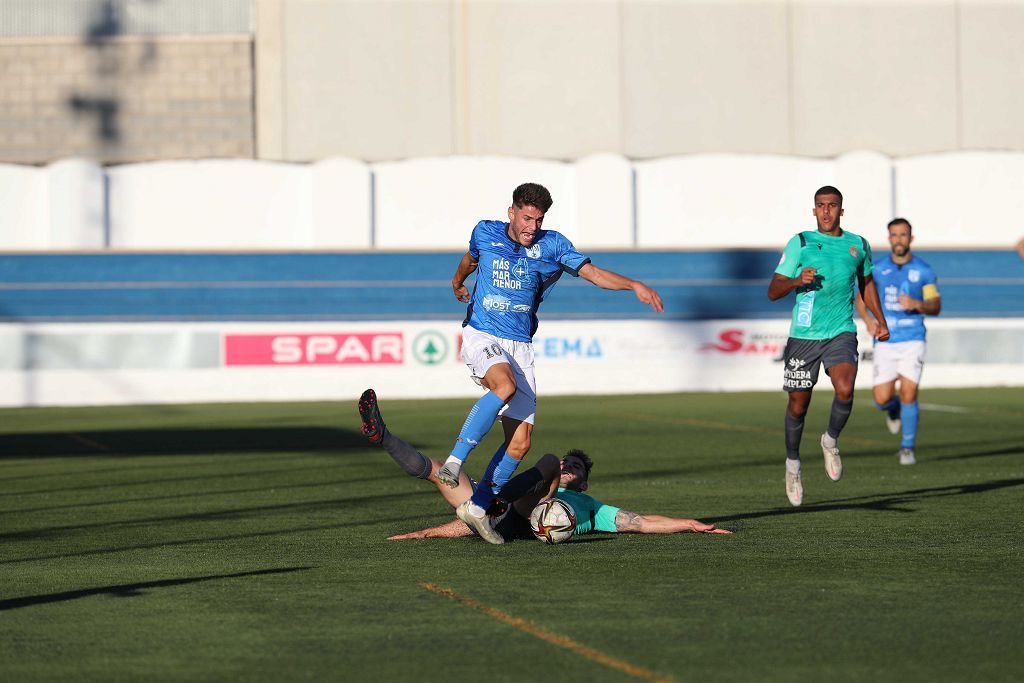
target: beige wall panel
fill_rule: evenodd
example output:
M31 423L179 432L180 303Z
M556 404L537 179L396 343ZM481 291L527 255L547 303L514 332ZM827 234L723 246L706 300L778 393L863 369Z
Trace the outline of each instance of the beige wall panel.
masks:
M748 152L787 153L790 146L787 67L787 10L784 2L733 3L693 2L625 2L622 7L625 132L624 153L632 157L650 157L699 152Z
M963 133L963 149L1024 149L1024 33L1024 3L1020 0L985 1L971 0L960 3L961 77L962 81Z
M819 156L840 154L849 150L872 149L900 156L958 147L958 104L956 75L956 7L952 1L906 0L900 3L832 2L809 0L792 4L794 153Z
M508 154L569 160L595 152L620 150L620 84L619 5L611 2L548 2L540 0L460 3L460 61L455 78L460 79L460 117L465 128L458 142L461 152L469 154Z
M451 4L440 0L391 2L328 2L313 0L292 0L284 5L285 76L284 153L289 160L314 160L336 155L373 160L452 154Z

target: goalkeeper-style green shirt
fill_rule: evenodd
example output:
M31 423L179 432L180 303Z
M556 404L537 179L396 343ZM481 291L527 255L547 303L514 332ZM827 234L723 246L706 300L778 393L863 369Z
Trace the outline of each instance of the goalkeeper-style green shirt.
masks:
M857 332L853 319L855 295L858 276L865 277L873 273L870 247L864 238L844 230L840 236L829 236L815 230L798 233L788 241L775 272L790 278L797 277L804 268L813 267L817 270L814 284L797 288L789 337L801 339L824 340L833 338L844 332Z
M593 531L616 532L615 518L620 508L605 504L586 494L563 488L559 488L555 496L569 504L573 508L576 518L575 536L589 533Z

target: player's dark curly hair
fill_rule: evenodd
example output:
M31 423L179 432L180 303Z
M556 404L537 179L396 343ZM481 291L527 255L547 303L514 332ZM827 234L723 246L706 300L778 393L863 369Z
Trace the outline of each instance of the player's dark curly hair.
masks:
M593 461L587 453L580 449L569 449L562 458L571 456L580 460L584 464L587 477L589 480L589 475L593 466Z
M546 213L553 204L553 200L549 191L544 187L535 183L523 183L514 190L512 197L512 203L516 208L521 209L526 206L533 206Z

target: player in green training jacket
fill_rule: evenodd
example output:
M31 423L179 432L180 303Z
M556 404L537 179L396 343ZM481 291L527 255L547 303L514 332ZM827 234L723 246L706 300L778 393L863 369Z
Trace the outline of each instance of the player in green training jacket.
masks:
M853 393L858 366L856 327L853 316L858 288L866 305L880 322L873 336L883 342L889 337L876 287L873 281L871 251L865 239L841 228L842 194L834 186L824 186L815 192L813 213L818 230L800 232L788 241L768 288L768 298L774 301L796 291L789 337L783 356L784 372L783 389L789 394L785 419L786 471L786 492L791 505L800 506L803 496L799 448L812 391L822 364L835 390L828 426L820 441L827 474L832 481L840 481L843 472L837 440L852 411Z

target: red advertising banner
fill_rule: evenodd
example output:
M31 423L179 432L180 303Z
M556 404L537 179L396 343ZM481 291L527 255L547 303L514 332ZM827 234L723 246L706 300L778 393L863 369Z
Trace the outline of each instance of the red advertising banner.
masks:
M330 365L402 364L404 360L404 338L402 332L381 332L375 333L275 334L224 334L224 365L229 366L243 366L266 365L275 366Z

